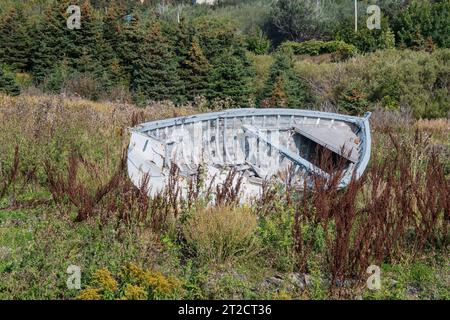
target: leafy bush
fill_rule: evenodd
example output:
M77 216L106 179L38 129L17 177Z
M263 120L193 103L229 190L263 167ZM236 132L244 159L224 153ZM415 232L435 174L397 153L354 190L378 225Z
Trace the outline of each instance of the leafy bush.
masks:
M275 2L274 3L272 13L272 22L276 29L288 39L291 40L301 41L324 37L328 32L328 26L325 22L315 0L280 0Z
M298 42L288 41L283 43L281 47L284 48L291 48L296 55L309 55L314 56L329 53L336 54L343 58L351 57L356 54L357 50L355 46L346 43L342 41L328 41L328 42L316 40L308 40L310 41Z
M255 96L261 96L263 90L269 74L271 66L273 63L273 55L260 55L249 53L248 56L250 61L252 62L253 68L255 71L255 76L253 80L253 84L255 89Z
M352 83L339 85L335 89L335 94L337 97L337 106L341 112L343 111L349 114L361 114L363 110L368 110L369 103L367 99L368 95L364 86L361 82L350 82Z
M294 242L292 237L293 217L294 212L289 208L285 208L285 204L281 201L272 201L273 209L261 218L259 222L259 232L265 254L268 258L267 263L277 270L282 271L292 271L294 267L294 256L292 250Z
M370 52L382 49L394 48L395 44L395 37L393 32L389 26L387 19L381 19L381 29L376 29L370 30L365 26L361 28L356 33L354 30L354 22L350 19L345 19L337 28L334 36L336 40L340 40L353 45L361 52Z
M20 94L20 88L16 82L13 76L10 75L4 72L0 66L0 93L5 93L9 95L16 96Z
M183 234L186 240L188 248L202 263L223 263L254 254L257 249L255 233L257 225L257 217L248 208L218 207L220 208L204 209L199 211L191 217L183 228Z
M247 50L260 55L268 53L269 50L271 46L271 42L263 32L260 28L254 28L250 33L250 34L246 36L245 41L246 39L246 44Z
M430 38L440 46L446 48L450 47L450 0L445 0L433 2L421 0L414 0L410 5L395 18L394 22L394 26L399 43L408 47L417 47L423 39Z
M294 58L292 49L288 47L289 48L280 48L274 56L274 61L270 69L269 75L264 90L260 99L260 105L263 107L281 107L306 108L310 106L313 100L308 84L301 78L299 74L295 72L294 65Z
M374 109L378 106L392 110L399 110L403 108L411 109L415 118L423 117L430 118L447 117L450 107L450 97L449 90L450 72L449 65L450 51L446 49L439 49L432 53L420 52L408 50L385 50L362 56L357 56L345 62L338 64L327 64L323 63L319 65L306 61L300 61L296 63L296 69L302 77L306 78L311 85L319 101L330 104L352 114L362 114L369 109Z

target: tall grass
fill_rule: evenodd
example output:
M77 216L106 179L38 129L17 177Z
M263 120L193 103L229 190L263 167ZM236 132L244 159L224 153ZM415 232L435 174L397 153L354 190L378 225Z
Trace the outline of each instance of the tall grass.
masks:
M257 248L256 241L257 216L249 209L243 208L239 209L232 206L221 206L216 208L204 209L199 211L189 219L183 228L183 234L192 254L198 259L204 263L223 263L243 257L250 258L256 253Z

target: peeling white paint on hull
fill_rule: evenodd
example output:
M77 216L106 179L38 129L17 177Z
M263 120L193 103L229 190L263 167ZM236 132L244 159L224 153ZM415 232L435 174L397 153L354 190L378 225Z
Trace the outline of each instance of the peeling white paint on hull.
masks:
M200 165L205 172L205 184L222 184L231 170L239 172L234 182L242 175L241 196L242 201L260 195L264 180L274 180L282 183L288 169L294 174L294 182L301 186L305 177L318 175L327 178L332 174L316 162L319 151L328 150L335 159L341 159L345 166L339 187L346 187L354 173L357 178L362 175L369 161L371 148L371 139L368 114L364 118L306 110L290 109L234 109L220 112L210 113L145 123L131 129L131 138L128 154L128 174L135 185L141 188L143 179L149 178L149 196L154 195L165 188L169 180L171 164L177 165L180 170L180 182L186 192L188 179L194 175Z

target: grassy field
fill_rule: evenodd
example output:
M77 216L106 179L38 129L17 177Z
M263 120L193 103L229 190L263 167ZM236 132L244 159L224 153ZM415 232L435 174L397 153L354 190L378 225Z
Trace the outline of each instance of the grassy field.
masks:
M321 299L325 298L356 299L450 299L449 267L450 161L450 120L415 121L398 114L378 111L372 118L374 141L370 167L362 180L352 182L344 192L317 184L312 192L300 197L291 187L267 186L263 196L247 206L236 205L236 198L226 192L217 206L207 209L205 191L199 186L188 200L179 199L174 188L150 200L129 183L123 165L123 154L129 139L127 127L145 121L200 112L196 106L176 107L168 103L154 104L141 109L129 104L99 103L59 96L39 96L24 95L14 98L0 95L0 299ZM366 287L367 267L372 264L381 266L381 290L373 291ZM82 290L66 289L68 265L78 265L82 272Z

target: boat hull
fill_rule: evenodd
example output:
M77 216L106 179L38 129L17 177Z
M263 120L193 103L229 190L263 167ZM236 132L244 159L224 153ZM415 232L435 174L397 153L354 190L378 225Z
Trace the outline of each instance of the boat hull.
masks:
M231 172L236 172L234 183L241 183L241 200L245 200L261 194L264 181L272 180L287 184L286 177L300 186L308 185L313 177L328 179L335 173L320 160L326 152L330 154L329 158L340 163L340 178L339 187L345 187L353 176L359 178L366 168L370 158L371 142L369 115L363 118L308 110L288 109L233 109L221 112L209 113L144 123L131 129L131 136L128 154L128 173L135 186L140 187L148 184L148 195L155 195L166 187L170 178L171 167L175 165L179 168L180 182L185 192L190 178L198 173L198 168L203 167L205 184L214 186L223 184Z

